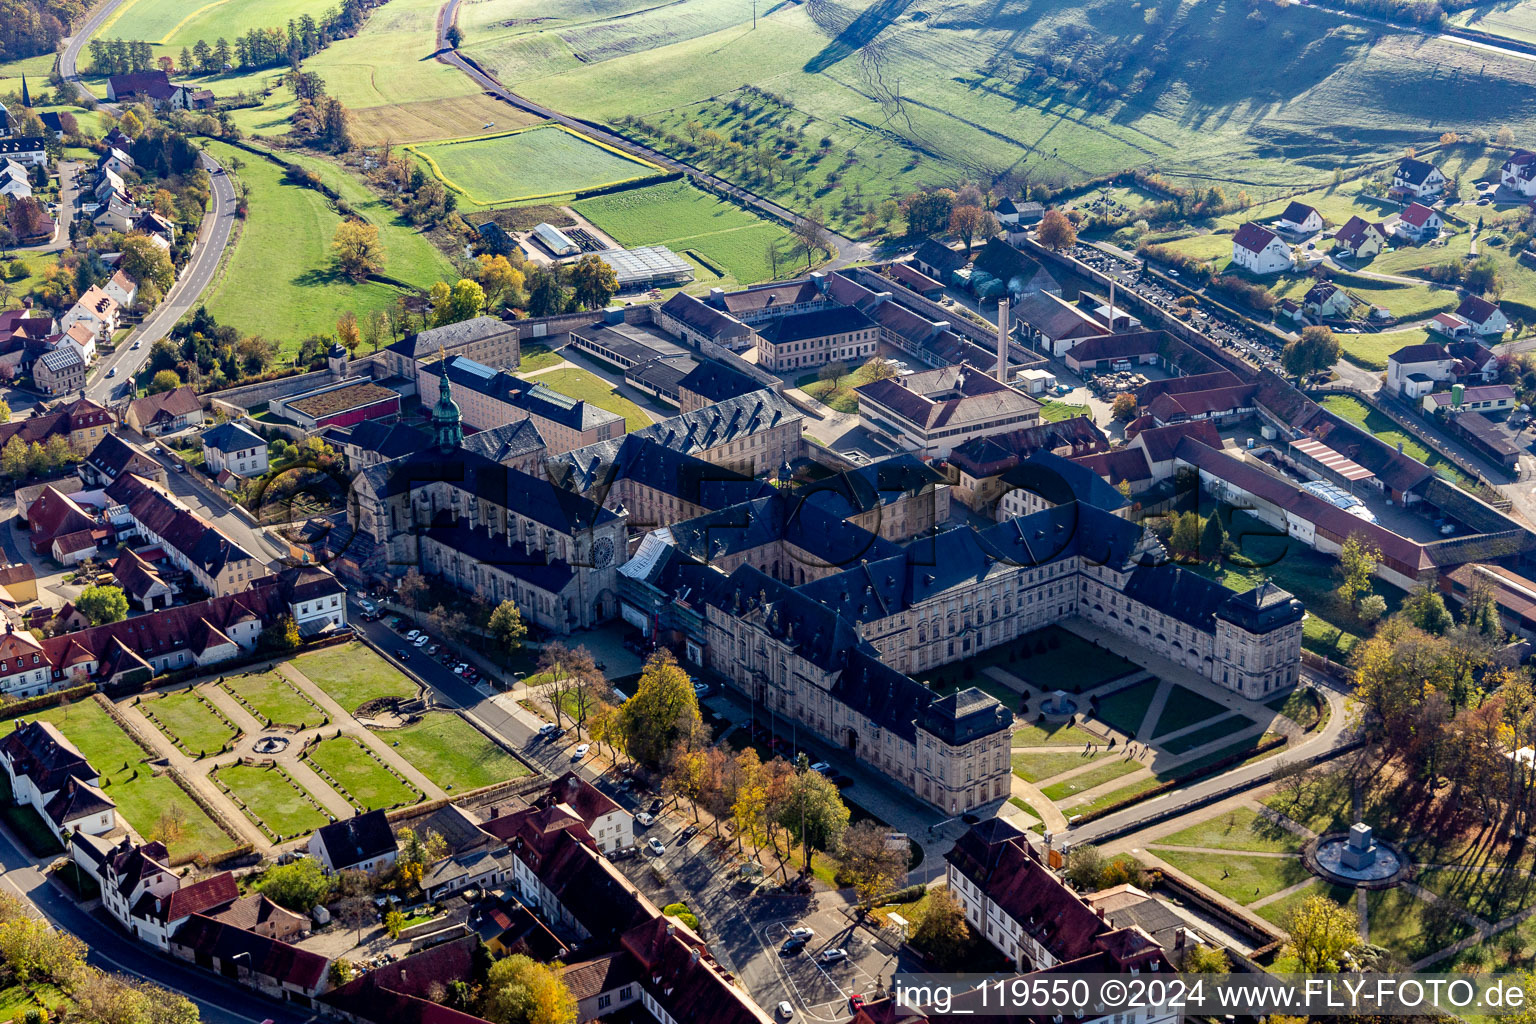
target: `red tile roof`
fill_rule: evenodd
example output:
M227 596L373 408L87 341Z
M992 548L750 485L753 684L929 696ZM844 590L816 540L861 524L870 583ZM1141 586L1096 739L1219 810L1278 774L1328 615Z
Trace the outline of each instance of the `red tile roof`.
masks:
M1278 240L1278 236L1271 231L1254 222L1247 222L1242 225L1233 236L1234 245L1248 250L1256 254L1261 252L1271 243Z
M175 890L162 900L158 917L162 922L172 922L189 917L195 913L206 913L235 901L241 895L232 874L226 871Z
M1422 228L1432 216L1437 216L1434 210L1422 204L1416 202L1411 204L1401 213L1401 220L1416 228Z

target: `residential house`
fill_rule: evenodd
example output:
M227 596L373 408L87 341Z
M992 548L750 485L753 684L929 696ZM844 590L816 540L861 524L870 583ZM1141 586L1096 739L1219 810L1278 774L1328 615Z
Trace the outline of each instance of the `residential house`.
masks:
M240 480L265 475L268 470L268 445L262 438L233 419L203 432L201 439L205 466L216 476L227 471L231 476Z
M204 421L203 404L191 386L184 385L172 390L132 400L126 405L123 416L123 424L145 436L156 436L203 425Z
M97 160L96 167L99 172L109 171L114 175L119 176L133 172L135 165L133 158L123 149L115 147L109 147Z
M1442 312L1434 315L1425 325L1428 330L1450 339L1463 339L1475 337L1475 332L1472 325L1465 319L1451 312Z
M38 390L48 396L57 396L83 389L86 379L86 363L76 348L65 344L41 355L33 365L33 381Z
M0 741L0 759L10 783L12 797L18 805L33 807L55 836L61 836L66 829L97 835L112 831L117 825L115 805L100 789L99 773L53 724L36 720L18 719ZM9 663L18 657L16 644L0 640L0 647Z
M384 811L377 809L323 826L310 837L307 850L328 874L353 869L374 875L394 865L398 852L397 843Z
M1483 413L1506 411L1517 405L1514 389L1502 383L1462 388L1459 394L1454 391L1437 392L1424 396L1421 404L1426 413L1467 410Z
M1310 315L1326 319L1337 319L1347 317L1354 305L1353 301L1343 289L1328 281L1321 281L1306 291L1303 301L1303 309Z
M1397 228L1398 234L1416 242L1423 243L1438 238L1443 226L1443 221L1440 214L1428 206L1415 202L1410 204L1402 213Z
M34 442L44 445L54 436L64 436L74 449L81 452L88 452L110 432L115 423L113 415L104 408L87 399L80 398L44 411L45 406L35 407L32 416L0 424L0 449L14 438L19 438L25 445Z
M107 342L120 327L122 310L118 303L98 286L91 286L60 319L60 330L67 333L76 324L84 325L98 342Z
M1242 225L1233 236L1232 251L1232 261L1234 265L1257 275L1265 275L1291 269L1294 264L1290 246L1273 232L1254 222L1247 222Z
M1425 161L1410 157L1400 161L1393 174L1392 189L1396 193L1421 199L1438 195L1446 186L1447 180L1443 173L1435 166Z
M104 287L106 294L117 302L120 307L127 309L132 307L137 297L138 291L137 282L123 270L117 270L112 277Z
M1488 347L1475 341L1458 341L1445 345L1446 353L1455 361L1451 370L1453 380L1467 384L1483 384L1495 382L1499 374L1498 355Z
M1536 152L1519 148L1502 165L1500 171L1500 185L1526 198L1536 198Z
M104 166L98 169L96 180L90 191L98 204L105 201L111 194L116 193L126 199L128 192L125 181L118 172L109 167Z
M170 607L181 590L175 584L168 582L159 568L131 549L125 547L112 567L112 573L114 580L131 602L135 602L146 612Z
M546 794L547 800L571 811L583 824L596 842L599 852L608 853L634 846L634 823L632 815L612 799L575 773L568 771L553 782Z
M113 190L100 199L97 210L92 216L92 221L99 230L126 233L131 230L140 212L122 192Z
M1313 207L1297 201L1291 201L1275 223L1278 228L1295 234L1308 235L1321 231L1324 225L1321 214Z
M142 448L116 434L108 433L89 453L76 470L87 486L104 488L125 473L131 473L165 486L167 481L165 468Z
M142 102L156 109L168 107L174 109L185 109L186 90L182 86L171 83L166 72L159 70L109 76L107 82L107 101L114 103L127 104Z
M1456 315L1466 321L1478 335L1485 338L1500 339L1509 326L1509 320L1498 304L1477 295L1469 295L1464 298L1455 311Z
M144 234L167 250L175 243L175 227L169 219L152 210L140 211L137 221L134 224L132 230Z
M328 967L331 961L325 956L197 912L171 937L170 952L201 967L246 984L269 996L307 1006L329 987Z
M1381 224L1370 222L1358 216L1352 216L1335 234L1336 251L1343 250L1358 261L1372 258L1379 254L1388 236Z
M83 532L88 533L102 526L97 517L83 507L71 496L49 485L27 510L26 517L31 536L31 544L35 553L49 555L66 565L80 561L94 552L71 549L67 554L55 546L61 538L72 537Z
M13 159L6 159L0 166L0 195L6 196L13 200L31 197L32 193L31 176L27 169Z
M0 139L0 159L13 160L27 168L47 166L48 161L46 139L38 137L14 136Z
M1386 386L1391 391L1404 393L1408 377L1414 373L1422 374L1433 380L1443 380L1448 378L1454 361L1442 344L1424 343L1404 347L1389 355Z
M204 915L220 923L268 938L283 941L294 940L307 936L310 930L308 917L283 909L260 892L237 899L222 909L210 908Z
M248 589L252 581L270 574L265 565L207 520L187 508L160 486L135 475L125 473L106 489L105 494L112 503L109 515L120 536L140 536L147 543L161 545L172 564L191 574L197 585L213 596L224 596Z
M94 361L97 354L96 337L86 322L76 322L57 336L59 345L66 345L73 348L87 365Z

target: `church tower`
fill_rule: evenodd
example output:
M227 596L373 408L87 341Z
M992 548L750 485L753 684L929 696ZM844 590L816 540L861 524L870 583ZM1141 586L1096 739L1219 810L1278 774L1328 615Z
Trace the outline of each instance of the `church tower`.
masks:
M461 411L452 398L450 383L447 376L446 355L444 350L440 347L439 373L440 377L439 398L432 410L431 416L435 440L438 448L446 454L461 446L463 435L461 421Z

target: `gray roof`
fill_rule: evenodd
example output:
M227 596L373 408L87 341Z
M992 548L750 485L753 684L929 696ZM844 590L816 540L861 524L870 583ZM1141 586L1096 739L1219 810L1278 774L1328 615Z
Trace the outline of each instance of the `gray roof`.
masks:
M492 338L498 335L514 333L516 328L493 317L481 316L466 321L420 331L401 342L410 354L419 359L435 354L440 347L449 350L467 344Z
M543 450L547 446L531 418L466 435L462 442L462 448L503 464L511 459Z
M749 328L735 317L716 309L685 293L679 291L659 308L661 312L674 318L696 332L712 340L744 336L751 332Z
M234 421L229 421L204 432L201 437L202 446L225 453L265 447L266 443L261 437Z

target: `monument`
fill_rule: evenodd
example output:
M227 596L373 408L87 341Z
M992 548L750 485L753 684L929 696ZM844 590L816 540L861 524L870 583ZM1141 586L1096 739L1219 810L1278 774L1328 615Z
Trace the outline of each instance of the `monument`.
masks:
M1342 865L1356 872L1367 873L1376 860L1378 848L1373 841L1371 827L1361 822L1357 822L1351 828L1347 842L1339 853Z
M1348 831L1321 836L1307 844L1303 851L1304 860L1309 869L1336 883L1370 889L1383 888L1398 884L1407 875L1409 864L1407 857L1392 844L1374 839L1371 826L1358 821Z

